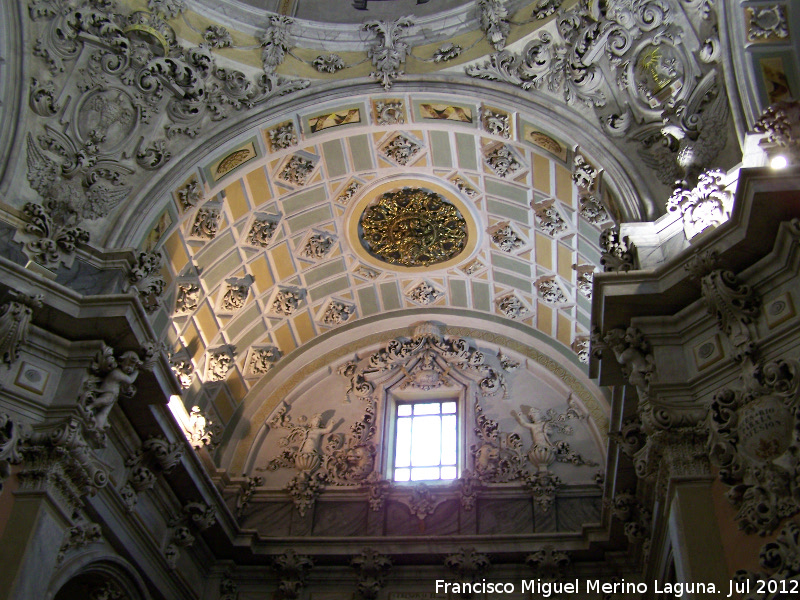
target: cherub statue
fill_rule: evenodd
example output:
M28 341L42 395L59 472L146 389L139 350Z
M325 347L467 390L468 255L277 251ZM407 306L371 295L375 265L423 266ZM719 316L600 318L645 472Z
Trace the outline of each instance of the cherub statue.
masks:
M150 370L155 363L157 354L154 348L145 349L145 360L141 359L138 353L134 351L125 351L118 359L114 357L113 349L104 344L90 368L92 375L84 385L84 391L78 401L91 421L94 429L101 431L107 429L109 415L120 396L128 398L133 397L136 390L134 383L141 369Z

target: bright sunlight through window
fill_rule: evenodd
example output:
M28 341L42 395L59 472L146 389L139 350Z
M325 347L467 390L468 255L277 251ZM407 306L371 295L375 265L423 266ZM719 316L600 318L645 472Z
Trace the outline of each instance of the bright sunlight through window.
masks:
M457 403L453 401L423 401L425 402L397 403L395 458L394 465L394 481L445 480L457 479Z

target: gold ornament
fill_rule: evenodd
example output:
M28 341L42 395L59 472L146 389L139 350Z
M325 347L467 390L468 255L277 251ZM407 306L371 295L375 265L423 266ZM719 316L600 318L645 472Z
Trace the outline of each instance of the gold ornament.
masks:
M467 230L466 221L457 208L438 194L422 189L403 188L399 191L383 194L376 202L365 209L360 219L359 227L362 244L372 255L388 263L408 267L428 266L450 260L464 250L467 240Z

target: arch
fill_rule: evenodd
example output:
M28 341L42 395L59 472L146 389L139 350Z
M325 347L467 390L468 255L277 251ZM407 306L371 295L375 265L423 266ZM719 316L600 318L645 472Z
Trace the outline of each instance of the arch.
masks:
M144 581L131 564L122 558L108 554L108 548L103 550L97 549L80 554L65 562L52 578L44 600L84 600L89 597L88 592L98 586L110 585L126 593L125 600L150 600L151 598Z

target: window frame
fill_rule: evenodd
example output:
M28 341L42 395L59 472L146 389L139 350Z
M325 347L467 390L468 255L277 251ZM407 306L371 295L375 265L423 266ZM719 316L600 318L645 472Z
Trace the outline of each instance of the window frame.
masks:
M394 485L414 485L420 483L424 483L428 485L448 485L460 478L466 466L466 450L465 445L466 439L466 390L452 387L447 387L429 390L409 389L399 390L388 390L386 396L386 414L385 443L386 452L384 458L383 470L384 476ZM398 406L404 404L430 403L428 402L456 402L456 476L452 479L426 479L403 481L394 480L396 455Z

